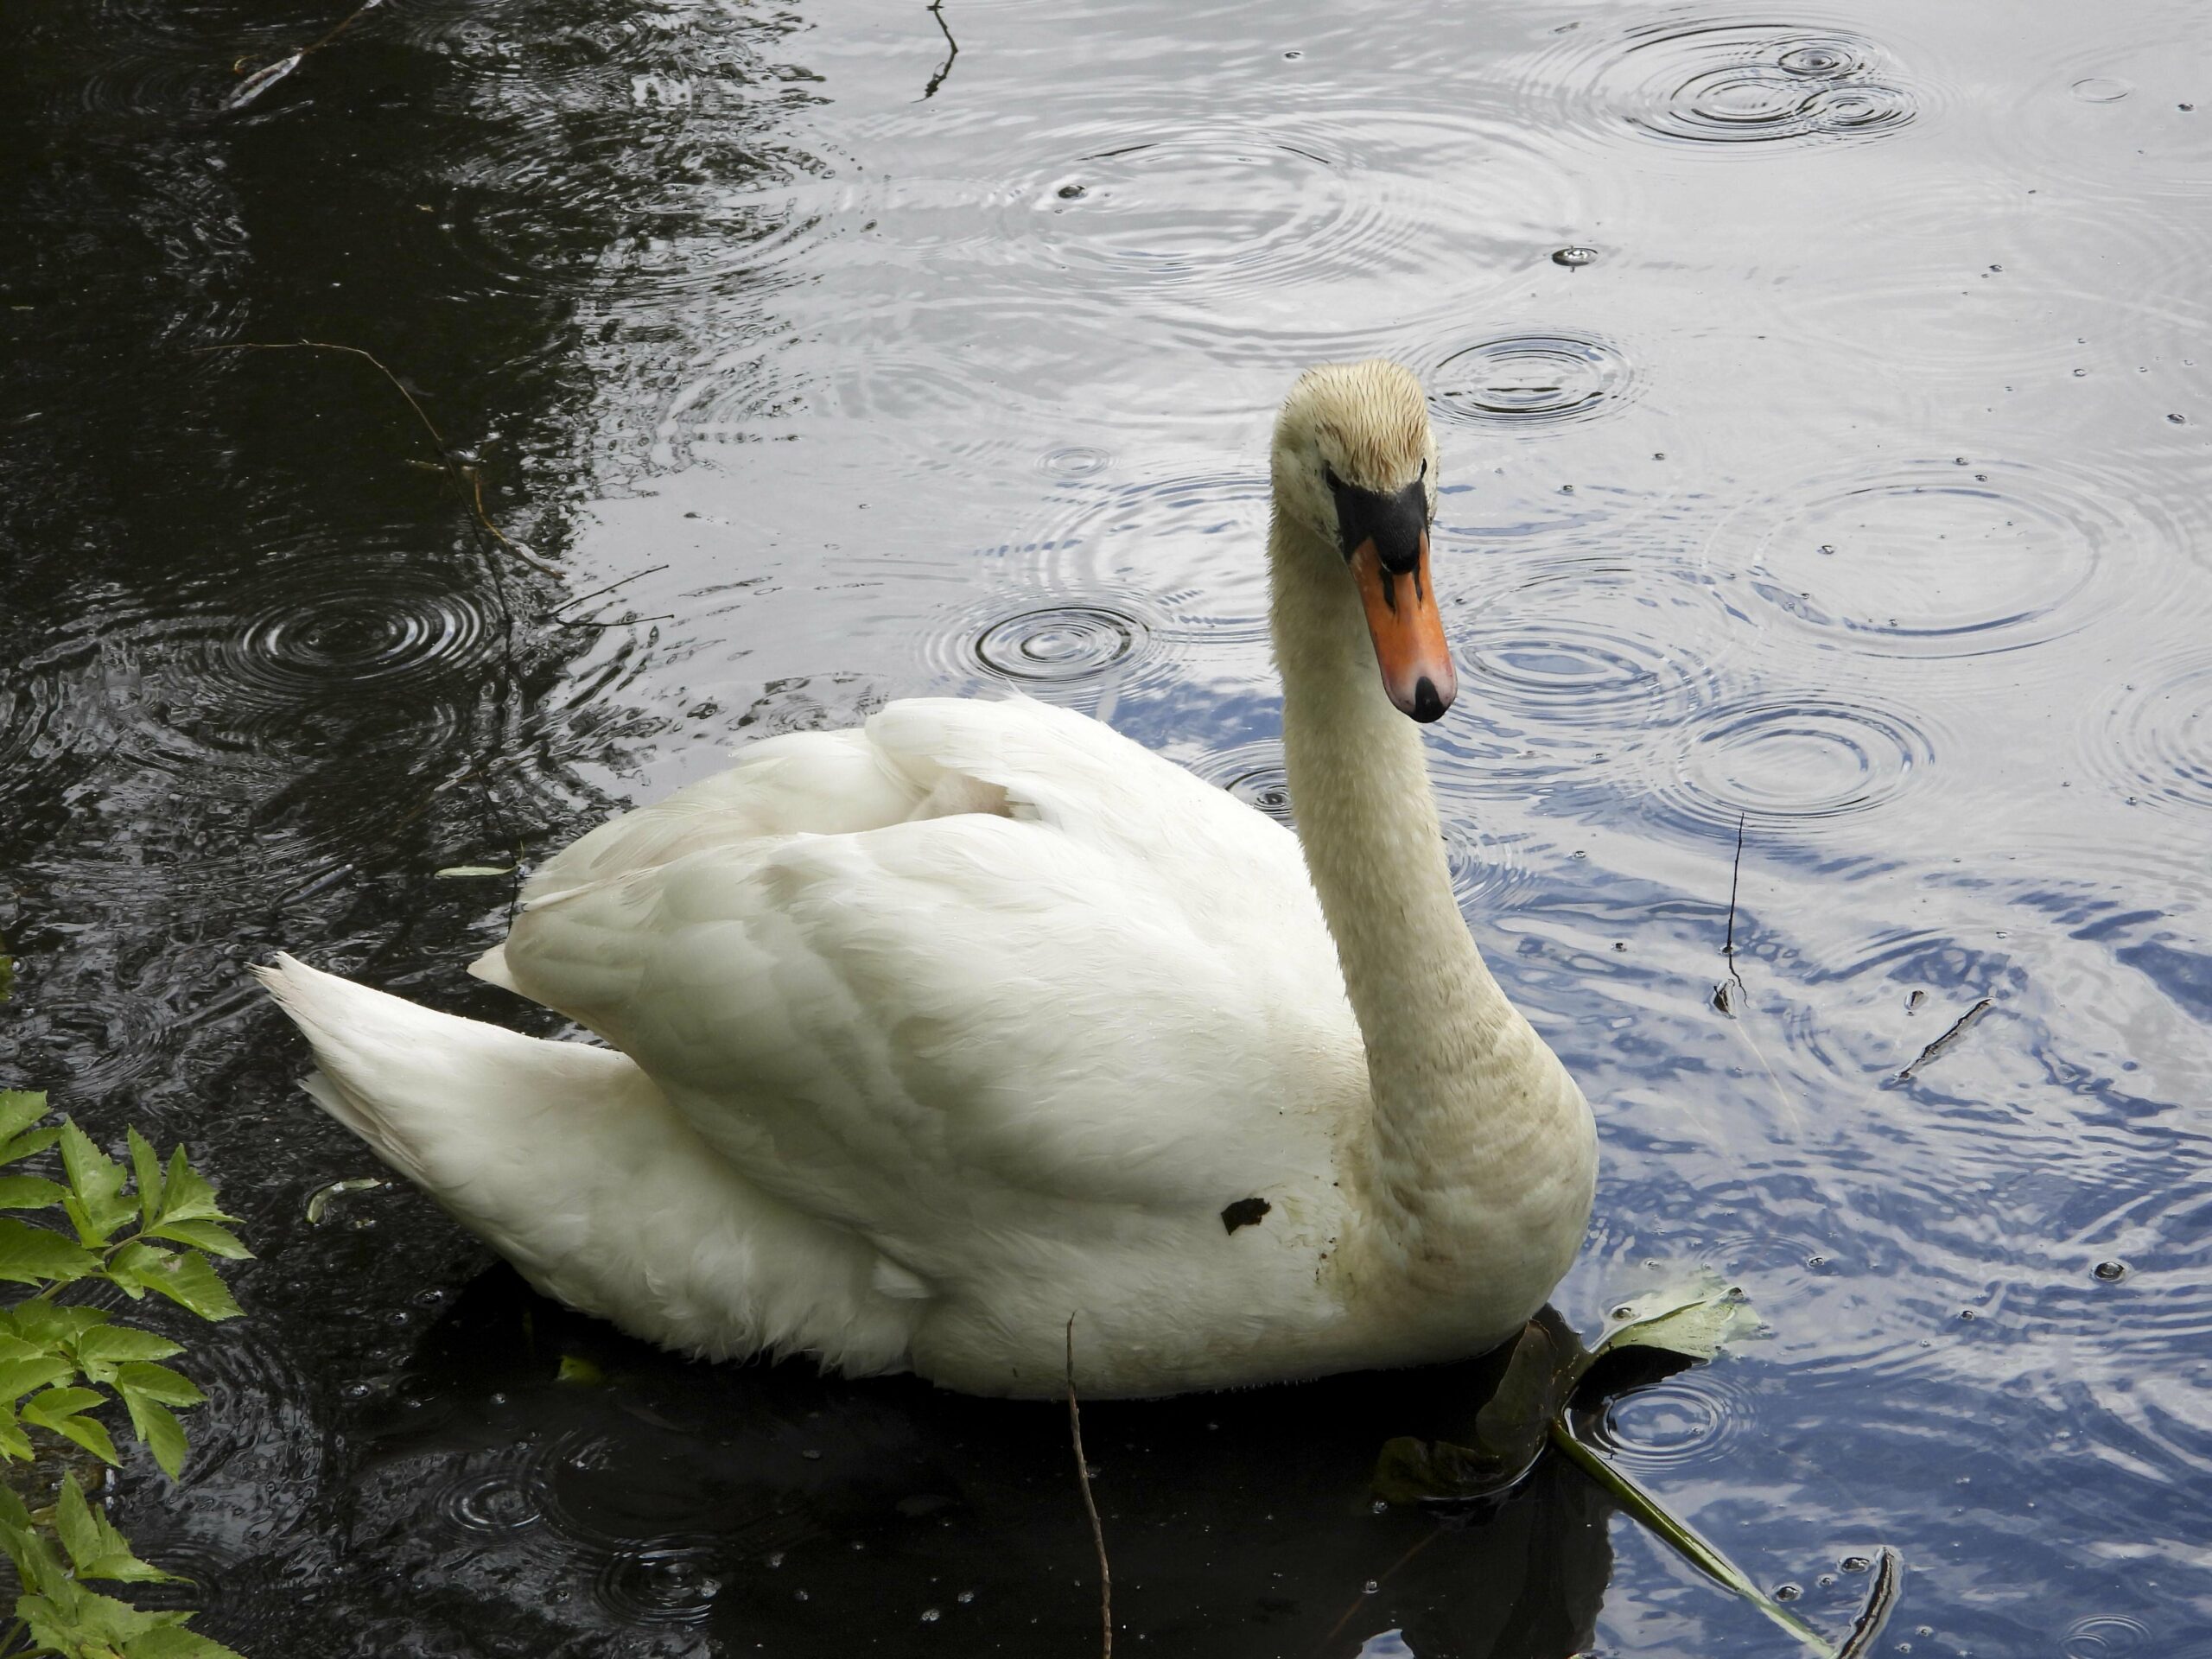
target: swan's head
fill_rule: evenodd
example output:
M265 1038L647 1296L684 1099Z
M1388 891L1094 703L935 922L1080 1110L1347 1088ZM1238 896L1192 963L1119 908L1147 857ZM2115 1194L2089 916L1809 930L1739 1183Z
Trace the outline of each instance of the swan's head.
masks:
M1430 575L1430 528L1437 493L1437 455L1423 391L1414 374L1394 362L1374 360L1317 367L1301 377L1286 400L1276 426L1271 459L1276 512L1306 533L1294 541L1331 551L1351 577L1342 584L1345 602L1362 606L1388 695L1399 710L1424 723L1439 718L1455 699L1456 679Z

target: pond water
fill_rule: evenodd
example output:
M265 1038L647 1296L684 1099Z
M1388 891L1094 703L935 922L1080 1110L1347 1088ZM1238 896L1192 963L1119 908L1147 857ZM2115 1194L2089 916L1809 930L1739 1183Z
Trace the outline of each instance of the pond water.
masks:
M748 735L846 722L897 695L1021 690L1096 713L1266 810L1287 813L1262 607L1265 434L1287 382L1311 361L1388 353L1427 377L1445 453L1439 572L1464 690L1431 741L1467 917L1500 975L1597 1103L1604 1158L1591 1241L1555 1301L1578 1326L1683 1263L1743 1285L1772 1329L1739 1356L1618 1402L1603 1427L1611 1453L1816 1624L1847 1625L1882 1544L1908 1573L1882 1651L2095 1658L2212 1650L2212 1210L2207 1093L2212 1073L2212 41L2194 3L1370 4L389 0L236 108L241 75L322 37L346 1L22 0L0 54L0 316L10 361L0 407L0 927L23 962L0 1057L102 1134L189 1139L259 1250L234 1276L251 1317L193 1341L210 1393L184 1490L134 1464L117 1512L149 1555L198 1576L206 1629L251 1655L1073 1654L1096 1642L1092 1557L1059 1411L659 1356L536 1299L422 1197L394 1185L306 1200L372 1162L291 1087L302 1050L242 972L276 946L448 1008L549 1028L459 969L504 928L510 883L434 872L537 858L612 810L707 773ZM1783 1640L1555 1466L1478 1517L1375 1510L1366 1481L1385 1438L1451 1429L1473 1373L1444 1371L1085 1412L1124 1649L1222 1656L1414 1655L1768 1654ZM486 536L383 364L481 482Z

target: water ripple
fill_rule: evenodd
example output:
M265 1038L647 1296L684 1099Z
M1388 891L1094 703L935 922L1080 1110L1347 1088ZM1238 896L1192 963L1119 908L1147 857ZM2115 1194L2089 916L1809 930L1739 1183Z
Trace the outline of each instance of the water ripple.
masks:
M648 1624L690 1624L706 1621L722 1587L716 1552L706 1545L671 1541L619 1551L602 1567L594 1586L601 1604L628 1622Z
M1605 1445L1632 1467L1656 1471L1710 1458L1744 1433L1751 1417L1751 1399L1726 1370L1707 1370L1673 1378L1662 1383L1634 1391L1609 1402L1598 1421L1599 1435Z
M1615 34L1571 35L1532 65L1529 78L1552 92L1569 126L1600 139L1622 131L1688 150L1725 153L1770 144L1827 144L1862 142L1892 134L1918 118L1921 97L1899 65L1876 42L1846 31L1731 19L1700 10Z
M1617 347L1597 339L1563 332L1520 334L1488 339L1446 356L1426 377L1433 404L1446 418L1473 424L1526 427L1583 420L1618 407L1631 393L1633 382L1628 362Z
M1840 820L1876 810L1899 798L1936 758L1935 742L1911 715L1866 702L1845 702L1815 693L1795 696L1764 692L1715 707L1679 730L1678 741L1661 752L1645 810L1670 827L1707 836L1733 836L1739 823L1747 821L1769 832L1827 833Z
M2102 699L2089 700L2094 713L2078 739L2086 762L2131 804L2197 811L2212 807L2212 650L2196 649L2140 668L2107 705Z
M1828 645L1895 656L1966 657L2037 645L2079 629L2108 612L2114 565L2158 537L2139 513L2105 496L2092 482L2047 467L1954 456L1834 470L1755 505L1718 531L1713 551L1723 562L1746 566L1752 591L1776 612Z

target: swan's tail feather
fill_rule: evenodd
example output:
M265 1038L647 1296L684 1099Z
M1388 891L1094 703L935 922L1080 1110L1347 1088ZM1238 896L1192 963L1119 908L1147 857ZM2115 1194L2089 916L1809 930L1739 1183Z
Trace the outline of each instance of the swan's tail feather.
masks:
M548 1294L664 1345L716 1357L760 1351L805 1351L851 1373L900 1369L921 1304L883 1294L874 1284L882 1257L866 1240L792 1211L745 1179L686 1125L650 1078L623 1054L581 1044L549 1042L420 1007L280 957L256 973L309 1041L319 1069L302 1081L306 1092L391 1167L421 1186Z

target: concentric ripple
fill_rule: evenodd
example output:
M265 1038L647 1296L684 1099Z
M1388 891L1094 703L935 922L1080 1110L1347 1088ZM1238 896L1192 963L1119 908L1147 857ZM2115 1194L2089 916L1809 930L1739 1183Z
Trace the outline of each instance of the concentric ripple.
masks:
M601 1604L629 1622L652 1624L688 1624L705 1621L722 1586L716 1554L707 1546L671 1541L620 1551L601 1568L594 1590Z
M2129 804L2192 810L2212 809L2212 652L2201 650L2148 665L2127 680L2107 705L2101 698L2091 701L2097 711L2080 740L2087 760Z
M1475 718L1518 760L1497 755L1465 766L1471 787L1497 782L1510 787L1529 771L1554 772L1562 765L1617 756L1640 747L1652 732L1679 725L1719 700L1719 666L1734 648L1734 619L1710 580L1677 563L1577 560L1550 563L1531 579L1482 605L1454 629L1462 664L1464 698Z
M1847 32L1729 19L1700 12L1639 27L1617 35L1573 36L1535 67L1535 78L1549 86L1570 123L1588 123L1591 110L1603 112L1607 128L1689 149L1727 150L1774 143L1817 144L1866 140L1895 132L1917 118L1920 100L1888 54L1875 42Z
M1210 753L1192 765L1193 772L1286 826L1294 825L1294 820L1281 741L1268 739Z
M1808 693L1802 696L1756 696L1714 709L1681 733L1666 752L1648 803L1663 821L1700 835L1732 836L1741 821L1771 830L1816 830L1827 823L1873 811L1900 797L1936 758L1933 743L1909 715L1866 704L1844 703Z
M2151 1639L2148 1629L2141 1621L2126 1615L2100 1615L2079 1620L2068 1630L2060 1647L2066 1659L2124 1659L2142 1650Z
M1476 424L1524 427L1585 420L1618 406L1630 393L1633 378L1627 360L1617 348L1600 340L1568 333L1532 333L1494 337L1446 356L1427 377L1433 404L1445 417Z
M475 1457L452 1471L437 1495L438 1508L448 1519L467 1532L485 1536L507 1536L537 1527L546 1516L543 1458L532 1449L524 1447Z
M1026 683L1058 684L1096 678L1131 664L1147 648L1150 630L1135 616L1102 604L1068 604L1039 607L994 622L976 639L973 651L984 668L1005 678Z
M1767 604L1829 643L1894 656L1962 657L2037 645L2081 628L2107 609L2099 594L2109 559L2138 539L2133 513L2107 501L2089 483L2048 468L1952 457L1831 473L1752 510L1718 532L1715 552L1726 562L1747 565L1752 589Z
M1599 1420L1599 1433L1605 1444L1631 1466L1656 1470L1697 1460L1720 1450L1741 1433L1750 1414L1748 1398L1725 1371L1710 1370L1685 1375L1610 1401Z

